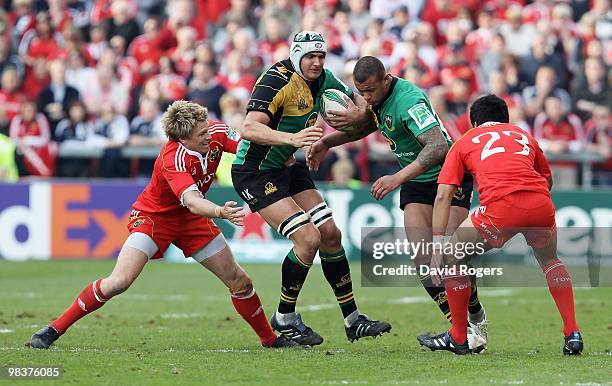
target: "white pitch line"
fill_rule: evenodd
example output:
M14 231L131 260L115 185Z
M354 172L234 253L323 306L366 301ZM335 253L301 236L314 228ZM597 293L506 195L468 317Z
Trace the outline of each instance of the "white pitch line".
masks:
M202 313L165 313L167 314L162 314L159 316L163 319L182 319L197 318L202 317L205 315Z
M479 295L483 295L487 297L500 297L511 296L515 294L516 294L517 290L511 289L478 289Z
M302 310L306 311L309 311L314 312L328 309L332 309L337 307L337 305L333 304L317 304L313 305L299 307L301 312Z
M391 304L416 304L430 302L431 300L432 299L422 296L408 296L406 297L400 297L402 298L388 300L386 303Z
M128 293L120 297L123 298L133 300L152 301L150 300L159 301L186 301L192 298L186 295L160 295L144 294L132 293Z
M14 331L10 329L4 328L0 328L0 334L2 334L13 333Z

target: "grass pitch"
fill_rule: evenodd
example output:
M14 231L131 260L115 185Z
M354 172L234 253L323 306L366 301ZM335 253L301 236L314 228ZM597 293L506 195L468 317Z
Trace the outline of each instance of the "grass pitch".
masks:
M356 298L360 309L375 318L389 321L393 326L392 333L376 339L364 339L352 344L346 340L340 313L319 266L313 266L297 307L306 322L327 339L316 348L278 351L261 348L255 335L233 310L227 291L217 279L198 265L150 263L130 289L75 325L47 351L32 350L23 346L29 337L67 307L85 284L110 273L113 261L5 262L0 262L0 366L14 365L25 366L39 365L64 366L63 379L45 384L214 384L272 385L305 384L368 384L372 385L431 384L612 384L612 288L579 289L575 291L577 317L585 339L585 354L581 357L562 357L561 321L547 288L482 288L479 293L491 323L489 351L483 355L457 357L445 352L420 351L415 335L424 331L442 331L449 326L422 288L360 288L358 266L353 266ZM276 308L281 268L277 265L246 265L268 315ZM18 384L41 383L30 380ZM0 379L0 384L12 382Z

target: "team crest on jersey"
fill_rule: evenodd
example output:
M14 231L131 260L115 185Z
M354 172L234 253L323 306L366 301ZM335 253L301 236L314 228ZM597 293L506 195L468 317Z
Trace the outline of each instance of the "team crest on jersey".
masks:
M140 219L138 220L136 220L132 226L132 228L136 228L142 225L145 221L146 220Z
M313 112L309 117L306 122L305 127L306 128L310 127L316 124L316 123L318 116L317 112Z
M394 131L395 129L392 124L393 119L392 116L388 115L385 115L384 122L385 126L391 131Z
M395 142L384 132L381 131L381 133L385 138L390 147L391 151L395 151L397 147Z
M460 201L465 199L466 196L464 191L463 191L462 187L458 187L454 195L454 197L455 199Z
M194 167L191 173L194 177L197 173L197 170L195 166Z
M298 110L304 110L308 108L308 105L304 98L300 98L297 105Z
M213 148L215 149L211 149L209 156L209 160L212 161L216 161L218 158L219 160L220 153L221 153L219 148L217 147Z
M273 183L269 182L268 181L265 185L265 190L264 192L266 196L271 194L277 191L278 189Z

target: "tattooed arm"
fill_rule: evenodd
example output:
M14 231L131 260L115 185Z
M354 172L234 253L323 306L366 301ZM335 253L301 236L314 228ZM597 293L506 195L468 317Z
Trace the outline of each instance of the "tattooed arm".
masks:
M382 199L389 193L395 190L403 183L413 179L433 167L442 163L449 149L447 142L439 127L433 127L416 138L423 147L415 161L405 167L395 174L381 177L372 185L371 192L374 198L378 200Z
M372 112L371 114L371 118L364 127L352 130L347 132L343 131L336 131L327 135L326 135L317 141L311 146L306 149L306 163L310 170L318 171L320 164L325 157L329 149L346 143L356 141L363 138L377 130L377 126Z
M430 169L443 163L445 157L449 149L448 143L447 142L439 127L435 127L418 136L417 139L423 148L418 155L415 161L398 172L401 183L411 180Z

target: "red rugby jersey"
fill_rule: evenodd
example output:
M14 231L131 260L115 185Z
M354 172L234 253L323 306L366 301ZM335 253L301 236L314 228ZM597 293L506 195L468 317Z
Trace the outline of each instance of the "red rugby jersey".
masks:
M152 176L149 183L133 205L134 209L146 212L159 213L188 210L182 206L182 198L185 191L198 190L205 195L213 180L223 152L235 153L239 140L238 134L222 122L209 121L209 131L212 137L209 152L203 155L188 149L178 142L170 140L163 146L155 162Z
M438 183L456 185L460 185L466 170L472 173L478 188L481 205L495 201L515 191L533 191L549 194L547 179L551 174L547 160L537 142L532 136L515 125L492 122L488 122L478 127L470 130L454 144L449 151L438 179Z

